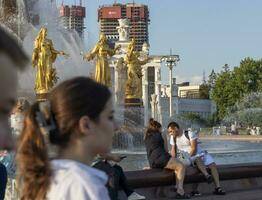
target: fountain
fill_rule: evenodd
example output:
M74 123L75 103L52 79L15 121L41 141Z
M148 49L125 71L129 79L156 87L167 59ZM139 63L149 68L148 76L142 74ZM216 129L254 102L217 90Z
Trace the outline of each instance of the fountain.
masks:
M57 50L62 50L71 56L67 59L62 57L58 57L55 63L56 70L59 77L58 83L64 80L75 76L84 75L88 76L93 73L94 67L84 60L80 54L85 48L81 39L76 32L65 30L60 21L56 5L50 1L41 1L33 0L29 1L17 0L14 3L14 11L12 11L12 17L16 23L16 28L8 29L10 31L19 39L28 55L32 55L34 44L34 40L39 31L40 28L44 26L48 29L48 37L53 40L54 46ZM122 48L120 53L110 60L111 63L115 62L119 75L118 77L112 76L118 81L113 83L117 94L116 101L117 106L116 111L116 117L121 123L121 127L118 133L116 133L113 147L119 149L132 149L143 146L143 126L138 127L135 119L124 117L124 112L126 116L126 109L124 105L125 97L125 85L127 70L126 66L124 63L124 57L126 53L129 42L129 22L125 19L120 19L118 30L121 36L119 42ZM19 96L26 96L29 100L34 101L35 99L34 85L35 77L35 71L30 64L24 72L19 72ZM38 19L38 24L34 25L28 16L35 16L37 13ZM136 116L140 114L135 111L128 111L129 116ZM6 1L1 0L1 6ZM24 24L26 24L26 30Z
M119 25L117 28L119 35L119 39L116 43L116 46L120 45L121 47L119 53L112 58L111 65L113 73L113 88L112 88L115 93L116 115L116 119L121 123L120 130L115 134L113 142L113 148L119 150L123 150L132 151L143 148L144 144L143 140L144 136L143 113L142 96L138 96L138 98L132 98L127 99L126 87L128 78L128 69L127 56L130 46L132 40L130 38L130 23L128 19L118 19ZM142 80L141 85L140 92L142 89ZM146 59L148 55L142 58ZM138 57L143 57L139 55ZM129 102L126 101L129 100Z
M49 36L53 41L56 49L64 51L70 55L70 59L58 58L55 64L59 78L58 83L71 77L83 75L89 76L93 69L89 63L85 62L80 54L80 52L84 50L84 45L78 34L74 31L69 31L64 29L60 21L57 9L56 4L51 1L43 1L33 0L27 1L21 0L11 1L7 5L7 1L1 0L0 3L1 7L0 8L2 16L9 19L4 27L19 39L28 55L32 55L34 43L34 40L39 30L43 26L47 28L49 32ZM32 69L31 63L26 70L26 71L19 73L19 96L27 96L31 101L34 100L34 90L35 70ZM9 23L10 20L13 23ZM37 22L39 23L32 23Z
M66 59L62 57L58 57L55 63L56 70L59 77L58 83L64 80L75 76L84 75L88 76L93 73L94 67L84 60L80 54L85 48L81 39L76 32L65 30L60 21L56 5L50 1L41 1L33 0L29 1L19 0L15 0L11 15L16 24L15 28L5 27L19 39L28 55L32 55L34 44L34 40L39 31L40 28L44 26L48 29L48 37L53 40L54 46L57 50L62 50L70 55L70 58ZM122 123L120 130L116 134L113 146L119 149L132 149L138 146L143 146L143 131L142 126L137 127L137 124L135 120L131 118L124 118L124 113L126 113L126 109L124 105L125 95L125 85L127 69L124 63L124 57L126 53L129 42L129 22L125 18L119 21L120 25L118 28L119 34L121 35L119 43L122 47L121 52L109 61L112 62L116 62L119 77L112 76L118 81L113 83L117 95L116 102L117 106L116 111L116 117ZM24 96L33 102L35 99L34 85L35 77L35 71L30 64L24 72L19 72L19 96ZM35 15L39 16L38 25L34 25L28 16ZM134 111L129 111L129 115L134 116L139 115ZM2 9L7 6L4 0L1 0ZM24 24L26 24L26 29L24 28Z
M2 26L10 33L20 41L24 38L28 30L30 29L31 25L30 21L35 21L36 16L32 11L33 5L38 1L36 0L26 0L28 1L22 0L0 0L0 16L1 26Z

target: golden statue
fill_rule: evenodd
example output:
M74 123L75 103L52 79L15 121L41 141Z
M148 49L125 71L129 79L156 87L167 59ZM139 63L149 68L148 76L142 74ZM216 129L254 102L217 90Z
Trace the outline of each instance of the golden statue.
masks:
M59 51L55 50L53 44L52 40L48 39L47 36L47 28L41 28L35 40L34 48L32 57L32 61L33 67L36 67L37 73L36 71L35 90L37 94L43 94L48 93L53 86L54 86L57 81L59 77L57 75L56 70L53 65L57 57L58 54L62 55L69 56L62 51Z
M106 37L102 32L100 35L100 37L98 42L95 46L91 52L85 55L84 54L84 59L88 60L89 61L97 57L96 65L95 78L96 81L109 87L111 86L110 68L109 67L108 60L108 56L110 56L110 57L114 55L119 48L120 50L121 46L120 45L116 47L116 48L112 50L107 44Z
M127 65L127 73L126 92L126 99L141 99L142 97L142 68L141 66L147 63L149 59L141 60L139 58L139 53L135 51L135 41L136 40L132 39L128 46L127 51L126 57L125 58L125 62Z

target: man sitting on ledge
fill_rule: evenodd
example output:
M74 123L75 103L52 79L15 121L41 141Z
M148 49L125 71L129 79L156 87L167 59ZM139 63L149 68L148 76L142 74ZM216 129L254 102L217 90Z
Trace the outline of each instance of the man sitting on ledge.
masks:
M213 159L210 154L209 154L205 151L199 146L197 141L198 137L196 133L192 131L182 131L179 126L176 122L170 122L168 126L168 132L171 137L170 138L170 144L172 145L171 154L172 156L176 157L178 152L176 152L176 150L180 152L180 154L182 154L183 159L187 159L192 163L190 164L194 166L196 165L199 170L204 174L208 183L210 183L214 180L215 185L215 189L213 193L216 195L223 195L227 194L221 189L220 185L219 176L216 165ZM207 172L206 167L210 168L211 174L211 175ZM198 193L200 192L196 191L192 193L195 194L193 193L200 194Z

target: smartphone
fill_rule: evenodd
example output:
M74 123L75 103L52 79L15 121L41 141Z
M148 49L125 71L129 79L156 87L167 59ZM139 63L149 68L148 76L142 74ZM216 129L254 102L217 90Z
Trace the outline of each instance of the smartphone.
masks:
M120 157L121 161L122 160L126 158L128 156L123 155L121 156Z

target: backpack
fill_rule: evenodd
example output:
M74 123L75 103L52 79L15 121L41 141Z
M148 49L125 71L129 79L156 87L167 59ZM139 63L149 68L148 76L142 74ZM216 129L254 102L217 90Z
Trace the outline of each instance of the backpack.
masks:
M185 136L189 141L190 143L189 131L187 130L185 130L183 134L185 135ZM201 143L198 139L197 144L201 144Z
M185 137L190 141L189 135L189 131L187 130L185 130L184 133Z
M111 200L118 200L118 191L120 186L119 185L119 181L120 177L118 175L115 171L114 167L113 167L105 160L101 160L94 164L93 167L98 169L104 172L108 175L108 183L106 185Z

